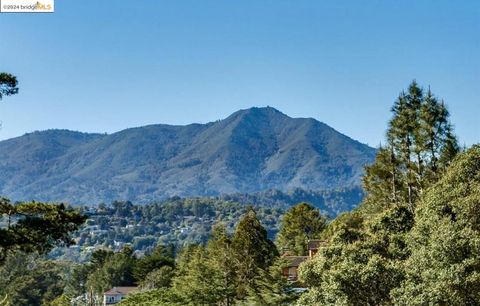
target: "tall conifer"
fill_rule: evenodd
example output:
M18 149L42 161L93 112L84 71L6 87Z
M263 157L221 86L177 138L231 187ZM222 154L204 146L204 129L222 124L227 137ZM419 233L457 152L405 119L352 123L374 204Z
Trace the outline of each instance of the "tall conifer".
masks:
M429 88L426 95L414 80L406 92L401 93L395 102L391 110L393 114L387 130L387 146L379 148L374 164L366 167L366 174L364 178L364 186L368 194L367 202L371 203L379 209L393 203L405 203L413 211L417 199L424 189L436 182L459 150L456 138L453 132L453 128L449 120L449 113L443 101L439 102Z
M236 257L237 274L238 284L237 292L240 300L253 292L257 292L261 289L258 287L258 276L270 266L278 253L274 244L268 239L266 230L261 224L256 215L255 211L250 207L244 217L238 224L234 235L232 244Z

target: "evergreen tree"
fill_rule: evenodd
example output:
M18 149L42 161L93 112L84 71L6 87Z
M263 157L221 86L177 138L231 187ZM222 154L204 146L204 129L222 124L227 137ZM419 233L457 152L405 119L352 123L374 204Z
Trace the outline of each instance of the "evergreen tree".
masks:
M8 199L2 198L0 201L0 219L6 223L6 228L0 228L0 265L10 251L20 251L28 253L36 252L45 253L51 250L55 245L64 245L68 246L74 244L69 235L80 227L79 226L85 222L86 217L81 215L76 211L66 207L62 204L57 205L53 204L47 204L35 202L12 204Z
M17 88L18 83L17 79L14 75L7 73L0 73L0 102L4 96L8 96L12 95L17 94L19 89Z
M160 245L155 248L151 254L147 254L143 257L137 260L133 269L133 275L137 282L143 281L149 273L164 266L174 267L173 249L171 247L167 247Z
M389 123L387 134L387 145L379 149L375 163L367 167L364 179L364 186L367 193L367 204L364 208L380 211L394 203L405 203L413 211L417 200L424 190L436 182L459 150L456 138L453 132L453 128L449 120L449 113L444 103L439 102L429 89L426 95L414 80L406 92L401 93L392 108L393 116Z
M60 295L47 305L50 306L71 306L71 303L69 298L65 295Z
M368 200L374 201L375 205L375 209L381 209L390 207L392 202L393 203L399 202L399 199L406 198L403 178L400 174L399 164L397 160L392 146L386 146L378 149L375 161L372 165L365 167L364 186L365 190L368 190Z
M324 305L392 305L401 301L408 305L409 298L414 299L414 295L430 289L419 286L424 291L419 290L408 296L404 292L397 291L408 277L404 265L410 262L411 255L417 247L409 244L410 232L416 222L416 206L426 190L442 177L451 161L458 151L458 145L448 118L448 112L443 102L438 102L429 89L426 95L414 81L405 92L400 94L392 108L393 116L389 123L387 134L387 143L378 150L375 162L366 168L364 183L367 197L358 210L338 216L321 235L329 241L328 245L319 250L314 259L302 265L300 269L300 280L309 286L309 291L300 298L299 305L319 304ZM448 303L437 303L431 300L422 304L448 305ZM417 280L415 273L419 273L418 269L410 275ZM412 263L412 268L419 266Z
M456 158L447 172L425 195L419 203L415 215L415 225L408 236L408 244L413 253L405 263L406 280L402 284L393 294L396 305L480 305L480 146L476 145Z
M189 246L183 249L180 254L176 271L176 275L173 281L172 289L177 301L186 305L216 305L219 300L215 287L212 283L212 276L215 272L210 264L210 261L207 253L205 247L199 245L195 246Z
M166 265L159 268L155 269L147 274L144 279L140 282L140 286L142 289L151 290L157 288L170 288L174 272L174 268Z
M0 279L0 300L5 300L0 305L14 305L23 306L48 305L60 295L63 293L63 289L65 285L66 266L62 263L43 259L37 255L18 252L8 256L4 265L0 267L0 274L3 276Z
M403 174L406 191L406 197L405 201L409 206L413 207L413 203L415 198L415 173L420 167L422 162L420 158L415 163L415 157L418 157L420 148L416 144L416 136L418 136L420 124L419 119L419 113L423 98L423 93L414 80L408 88L408 93L401 93L392 108L393 117L389 123L389 128L387 132L387 138L390 145L399 169L398 173Z
M298 298L299 294L292 289L293 284L284 277L283 270L289 265L289 260L283 257L277 257L270 267L265 271L260 269L257 279L257 287L258 289L255 293L248 296L243 304L250 305L273 306L286 305L292 305Z
M421 157L426 163L419 174L422 190L438 180L442 172L450 163L459 151L459 148L455 137L452 132L453 128L448 119L449 113L443 101L439 102L429 88L420 110L420 127L417 138L418 146L420 149Z
M96 295L100 299L104 292L115 286L131 286L135 284L135 280L133 276L133 268L135 265L136 259L133 255L133 249L127 245L119 253L108 252L104 258L101 258L102 263L98 265L94 265L95 270L90 273L87 280L86 285L90 293Z
M243 299L250 295L258 294L260 289L257 282L260 273L268 269L278 254L275 245L267 237L267 232L258 219L254 210L250 207L237 226L233 239L232 244L236 257L237 277L238 281L237 294L238 299Z
M413 215L406 206L397 206L377 215L374 219L364 223L358 223L359 219L355 213L344 214L334 225L333 235L328 245L321 248L313 259L302 264L299 271L300 280L309 287L309 291L301 296L298 305L392 305L390 292L399 286L404 278L402 263L409 255L409 251L406 245L406 235L413 225Z
M212 234L207 246L207 252L214 272L212 275L212 283L216 289L215 290L221 305L229 306L234 304L236 294L237 278L235 262L235 254L232 245L232 241L225 228L220 225L218 225L213 228Z
M212 232L212 236L206 247L200 246L193 246L185 248L182 252L178 262L177 272L173 282L173 289L176 295L180 297L186 303L191 303L197 305L234 305L236 296L236 288L238 284L236 274L237 267L234 258L231 239L223 226L217 225Z
M164 288L145 291L143 291L128 295L126 299L122 300L117 306L174 306L197 305L203 305L199 303L193 304L193 302L189 304L183 301L171 290Z
M326 217L322 216L319 210L307 203L301 203L292 207L284 214L281 227L277 237L276 243L281 251L282 252L287 252L292 255L298 255L302 256L307 255L308 249L308 243L310 240L319 238L320 234L325 227L327 221Z
M214 227L210 240L206 246L193 246L187 247L180 253L172 288L172 295L175 299L172 303L182 303L186 305L236 305L244 303L248 305L280 305L285 301L292 301L292 295L288 290L288 285L281 274L282 269L280 263L275 261L278 255L275 246L267 237L266 231L257 218L254 210L249 208L237 227L233 238L228 234L224 226L218 225Z

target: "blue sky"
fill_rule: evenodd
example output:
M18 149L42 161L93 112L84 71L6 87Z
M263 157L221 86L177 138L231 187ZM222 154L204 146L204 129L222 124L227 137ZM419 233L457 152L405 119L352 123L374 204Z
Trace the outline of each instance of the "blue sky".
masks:
M313 117L360 141L376 146L383 140L386 123L390 116L389 110L398 93L414 79L424 86L428 86L448 104L461 143L472 144L480 141L480 1L309 1L295 0L214 1L204 0L140 1L56 0L54 14L0 14L0 70L16 74L20 81L20 94L3 100L0 105L0 118L3 124L0 139L18 136L31 131L52 128L64 128L89 132L114 132L125 128L155 123L184 124L195 122L203 123L220 119L239 109L255 106L272 106L293 117Z

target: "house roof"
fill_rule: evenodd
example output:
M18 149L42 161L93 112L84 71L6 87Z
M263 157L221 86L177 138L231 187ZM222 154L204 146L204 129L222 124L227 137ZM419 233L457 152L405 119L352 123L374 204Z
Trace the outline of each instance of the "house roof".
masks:
M321 240L310 240L308 243L308 249L310 250L314 250L318 249L321 245L325 244L325 241Z
M111 289L105 292L104 295L117 295L121 294L122 295L126 295L133 291L136 291L138 288L134 286L123 286L121 287L114 287Z
M309 256L285 256L283 257L290 261L288 267L297 267L302 263L308 259L309 259Z

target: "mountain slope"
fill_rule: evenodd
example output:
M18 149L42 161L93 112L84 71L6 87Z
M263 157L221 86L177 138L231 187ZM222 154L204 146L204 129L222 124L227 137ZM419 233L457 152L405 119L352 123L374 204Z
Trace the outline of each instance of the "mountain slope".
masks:
M155 125L129 129L109 135L53 130L32 133L16 138L0 142L0 194L18 200L66 201L73 203L90 203L107 202L117 199L125 199L143 203L171 196L198 196L256 192L269 189L290 190L297 188L321 190L349 187L359 185L364 165L374 159L375 150L340 133L322 123L310 118L291 118L271 107L240 110L223 120L206 124L193 124L185 126Z

